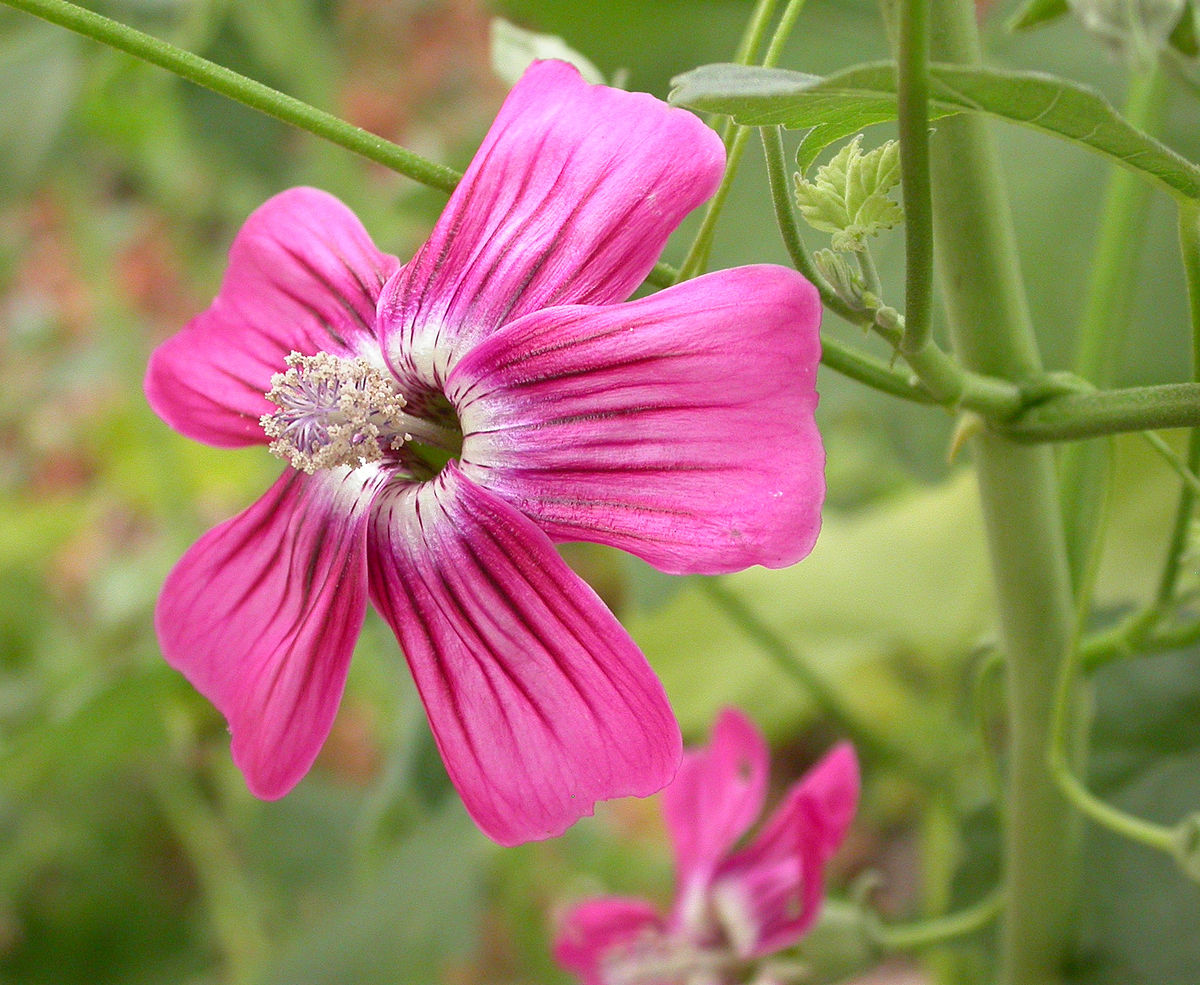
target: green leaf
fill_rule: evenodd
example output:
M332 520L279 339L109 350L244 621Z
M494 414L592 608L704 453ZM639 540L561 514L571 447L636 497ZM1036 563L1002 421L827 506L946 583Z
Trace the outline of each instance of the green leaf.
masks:
M1076 83L1041 73L931 64L931 116L966 111L983 113L1077 143L1184 198L1200 199L1200 167L1125 121L1099 93ZM703 66L676 78L671 102L703 111L725 113L742 125L782 125L792 128L833 127L844 132L847 119L855 119L856 129L896 117L896 72L894 62L862 64L823 78L787 70L723 64Z
M899 144L894 140L864 154L861 149L861 133L827 164L818 169L815 181L811 182L797 173L795 194L798 206L805 220L813 227L833 234L833 249L840 251L861 249L864 239L901 221L904 215L898 205L887 196L900 180Z
M1015 12L1007 23L1008 29L1014 31L1024 30L1047 23L1069 13L1069 8L1067 0L1029 0Z

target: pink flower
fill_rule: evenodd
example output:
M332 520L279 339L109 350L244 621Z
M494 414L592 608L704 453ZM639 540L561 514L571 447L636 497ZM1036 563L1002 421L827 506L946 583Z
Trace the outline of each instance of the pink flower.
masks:
M810 551L819 526L823 455L814 422L819 306L814 289L794 272L769 265L722 271L626 304L679 220L714 191L724 162L720 141L693 116L646 96L586 84L564 63L534 64L512 92L425 246L406 265L377 250L356 218L336 199L313 189L294 188L268 201L249 218L232 245L228 272L212 306L154 352L145 381L148 401L166 422L189 437L222 447L268 444L290 467L260 501L202 537L170 572L155 619L164 655L228 718L235 760L257 796L282 797L307 773L331 727L368 599L395 630L410 666L450 776L480 828L505 845L558 834L602 798L650 794L672 779L681 749L678 729L659 682L623 628L556 553L553 541L588 540L618 546L672 573L790 565Z
M664 812L674 851L677 874L677 897L670 917L664 918L644 900L611 897L586 900L567 911L555 948L557 961L579 974L586 985L727 985L748 980L757 969L763 976L756 981L773 981L770 971L755 967L760 960L795 944L817 917L823 896L823 869L844 838L855 812L859 789L857 760L850 744L841 743L786 793L781 803L753 840L735 851L734 847L762 811L767 782L768 750L761 735L743 714L733 709L721 713L708 748L686 752L676 780L664 791Z

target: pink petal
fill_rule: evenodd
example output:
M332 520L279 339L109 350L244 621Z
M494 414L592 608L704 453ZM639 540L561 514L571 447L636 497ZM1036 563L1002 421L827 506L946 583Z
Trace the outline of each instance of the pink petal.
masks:
M471 814L485 833L503 845L558 835L602 799L652 793L668 783L677 768L681 744L677 726L658 680L625 631L591 590L559 558L548 539L525 517L464 478L453 462L434 481L394 490L378 503L369 559L372 599L400 637L449 773Z
M649 96L584 83L573 66L553 61L533 64L511 92L424 248L386 288L379 308L389 360L400 377L438 386L460 355L502 325L526 313L555 304L609 302L626 298L649 272L670 234L684 216L714 192L723 169L724 153L720 140L695 117Z
M817 292L798 273L776 266L752 266L717 272L631 303L601 307L561 307L535 313L505 328L467 355L448 380L447 394L458 410L464 431L463 472L528 515L554 539L596 541L625 549L672 573L719 573L757 564L781 568L807 555L819 531L824 455L814 418L820 308Z
M853 748L845 743L838 745L792 788L752 844L724 862L714 880L714 896L741 913L745 956L761 956L793 945L817 918L824 893L823 868L844 839L854 815L859 795L859 772Z
M163 653L227 718L232 734L232 754L253 793L268 800L285 795L307 772L329 732L339 703L352 650L363 620L366 602L365 531L373 489L370 469L320 473L311 477L289 469L262 498L244 512L207 533L183 557L169 575L157 605L156 625Z
M572 907L563 917L554 944L554 957L563 966L579 975L585 985L609 985L609 980L605 975L606 960L623 951L635 949L639 943L662 933L662 920L646 900L617 897L604 897L587 900Z
M749 828L761 811L767 783L769 762L766 744L759 732L746 716L736 709L725 709L717 720L710 745L703 749L685 752L678 774L663 795L664 815L674 848L678 881L682 898L706 885L723 857Z
M376 302L383 282L399 267L396 258L378 252L356 217L334 197L312 188L292 188L268 200L249 217L232 244L226 275L213 305L153 352L145 380L145 391L152 408L172 427L191 438L224 448L267 442L258 419L275 408L264 399L274 373L285 371L284 358L291 352L353 354L379 353L374 327Z

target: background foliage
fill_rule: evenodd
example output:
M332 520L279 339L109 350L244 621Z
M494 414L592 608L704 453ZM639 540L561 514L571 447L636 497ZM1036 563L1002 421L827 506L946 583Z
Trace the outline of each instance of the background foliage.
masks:
M279 467L267 454L208 450L172 433L146 407L139 386L149 350L209 303L237 225L264 198L292 184L317 184L346 200L384 248L405 257L423 240L443 197L156 70L8 10L0 10L0 680L0 981L25 984L563 982L547 951L554 910L569 898L606 889L667 899L671 876L655 802L610 804L559 841L500 852L473 829L449 788L394 639L370 616L333 735L311 776L283 802L254 801L230 763L223 721L160 659L152 628L153 601L167 569L200 532L252 501ZM671 579L596 547L569 547L566 554L624 617L664 680L689 738L701 740L719 706L736 702L766 727L778 751L776 780L792 779L838 736L853 734L865 756L864 811L832 877L839 893L869 869L883 878L874 900L891 919L932 913L985 896L995 876L993 793L972 710L988 711L996 689L973 684L986 664L992 623L987 567L968 462L946 462L951 419L879 396L823 370L821 418L829 455L830 508L817 552L789 572L755 570L723 579L719 595L698 580ZM665 95L673 74L730 56L751 5L745 0L323 0L108 0L93 7L337 113L437 160L463 167L505 92L488 65L487 26L493 14L560 36L628 87ZM1200 652L1178 652L1107 670L1097 684L1093 788L1127 808L1169 822L1200 803ZM1036 324L1051 368L1069 365L1105 165L1080 151L1013 128L1001 133ZM1194 985L1200 978L1200 894L1166 863L1136 846L1096 835L1087 858L1104 860L1102 886L1079 913L1078 981ZM1120 444L1118 489L1098 598L1114 618L1153 585L1176 487L1166 468L1133 439ZM1186 358L1182 288L1168 209L1154 197L1136 298L1119 384L1169 382ZM1003 31L1007 7L982 10L992 64L1055 71L1122 100L1126 71L1066 20L1018 37ZM812 0L782 65L819 74L888 53L875 5L865 0ZM751 153L717 238L713 266L785 258L769 212L761 161ZM971 981L985 953L971 942L917 964L891 963L888 980ZM1172 99L1162 138L1190 158L1200 158L1194 94ZM899 297L899 236L878 248L884 283Z

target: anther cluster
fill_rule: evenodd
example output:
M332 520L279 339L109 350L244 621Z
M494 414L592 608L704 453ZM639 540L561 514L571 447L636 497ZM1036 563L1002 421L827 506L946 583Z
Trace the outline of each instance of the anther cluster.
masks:
M286 357L287 370L271 377L272 388L265 396L279 408L259 421L271 442L269 450L298 470L308 473L345 465L353 467L382 459L389 451L399 450L412 437L406 428L412 419L403 410L407 402L388 373L362 357L346 358L323 352L311 356L293 352Z

